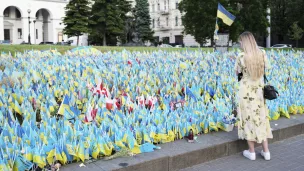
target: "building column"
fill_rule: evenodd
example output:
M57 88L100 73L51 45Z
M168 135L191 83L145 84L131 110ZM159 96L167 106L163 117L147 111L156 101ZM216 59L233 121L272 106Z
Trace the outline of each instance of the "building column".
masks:
M4 40L4 18L1 14L0 19L0 40Z
M57 30L59 23L57 20L51 19L51 26L52 32L51 30L50 36L52 37L52 41L55 43L59 42L58 41L58 30Z
M22 20L23 29L22 27L23 34L22 32L23 36L23 40L24 42L28 42L28 38L29 32L28 28L29 26L28 17L23 17Z
M34 29L34 25L33 21L36 19L34 18L29 19L31 20L30 29L31 43L31 44L35 44L35 36L34 31L35 33Z

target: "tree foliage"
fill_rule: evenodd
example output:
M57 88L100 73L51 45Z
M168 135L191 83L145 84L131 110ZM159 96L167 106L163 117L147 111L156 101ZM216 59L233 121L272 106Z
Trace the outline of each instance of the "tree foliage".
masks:
M219 26L220 28L219 33L224 33L229 32L231 40L236 41L238 37L238 35L244 31L250 31L256 35L263 35L267 34L267 28L269 24L267 20L267 4L268 0L204 0L182 0L179 6L179 10L183 13L182 19L184 26L184 31L186 34L190 34L194 36L197 42L203 44L209 39L213 40L213 36L215 28L215 24L217 15L217 5L219 1L230 13L236 16L235 21L232 26L226 26L219 18Z
M296 45L298 48L298 40L299 40L303 37L303 33L304 31L300 26L299 28L298 22L294 22L292 26L291 25L289 32L288 30L288 34L291 40L295 40L296 41Z
M102 41L104 46L107 45L107 40L108 42L109 40L110 44L115 45L117 41L117 38L123 36L125 27L125 22L127 18L127 13L130 11L131 7L129 1L125 0L94 0L94 5L93 3L92 10L90 20L90 36L91 40L94 39L92 40L96 42L100 42Z
M136 26L135 25L135 17L132 15L131 15L127 17L125 26L124 35L122 38L122 42L125 43L132 42L135 35ZM134 12L131 13L134 14ZM134 11L133 9L132 11Z
M304 26L304 14L303 16L304 10L304 1L302 0L272 0L270 1L271 15L271 30L272 34L278 35L279 41L283 41L284 40L284 36L288 34L288 31L290 27L294 22L298 22L298 25L303 28Z
M151 24L151 18L149 12L149 7L148 0L136 0L135 13L134 12L135 20L135 29L138 39L143 42L150 40L153 40L153 31L150 26Z
M77 46L79 43L79 36L83 35L84 33L88 33L88 26L90 10L89 4L88 0L70 0L65 9L66 16L64 17L63 22L65 24L65 28L63 30L64 34L68 35L69 36L77 36Z

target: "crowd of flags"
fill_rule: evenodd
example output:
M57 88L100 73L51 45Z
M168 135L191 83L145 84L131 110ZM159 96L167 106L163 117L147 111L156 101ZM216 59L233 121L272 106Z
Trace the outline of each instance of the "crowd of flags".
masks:
M5 170L26 170L46 167L57 162L64 164L75 161L84 161L113 155L113 153L127 148L134 154L153 151L156 147L154 143L167 143L187 136L191 129L196 134L225 129L223 118L232 115L232 110L236 108L238 83L233 68L238 51L234 51L224 54L199 51L190 51L168 52L164 51L146 52L131 52L127 51L102 53L92 50L79 49L62 55L56 51L49 51L45 52L33 51L16 54L15 58L8 54L1 54L0 65L4 66L0 71L0 144L0 169ZM304 82L304 54L300 51L267 51L271 67L267 72L267 76L273 86L278 88L281 96L276 101L269 101L270 119L277 119L281 116L290 117L289 114L304 113L304 98L297 93L303 92Z

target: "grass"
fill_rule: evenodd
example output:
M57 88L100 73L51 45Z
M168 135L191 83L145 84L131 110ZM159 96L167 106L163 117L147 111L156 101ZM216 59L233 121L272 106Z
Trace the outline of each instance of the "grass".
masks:
M271 49L278 50L285 50L286 51L293 50L298 51L296 50L303 51L304 51L304 48L284 48L280 49L274 48L264 48L264 50L273 50ZM229 47L229 51L234 50L235 49L235 50L240 48L230 48Z
M0 45L0 52L16 54L14 53L19 52L23 52L29 50L43 50L56 49L61 53L63 54L68 50L75 48L77 46L71 46L51 45ZM113 51L121 51L125 49L131 51L156 51L160 50L171 51L193 50L198 50L200 49L206 51L213 51L213 48L168 48L148 47L127 47L109 46L105 46L107 47L101 46L94 46L94 47L102 52ZM299 50L304 51L304 48L292 48L295 50ZM265 48L265 50L269 50L272 48ZM287 48L283 50L292 50L289 48ZM230 50L233 48L229 48Z
M17 52L23 52L29 50L42 50L57 49L59 52L63 54L68 50L75 48L77 46L71 46L51 45L0 45L0 52L10 53L14 54ZM102 52L113 51L121 51L125 49L131 51L156 51L162 49L160 50L170 51L174 51L191 50L198 50L200 49L206 51L213 51L213 48L167 48L147 47L125 47L109 46L103 47L105 46L94 46L94 47Z

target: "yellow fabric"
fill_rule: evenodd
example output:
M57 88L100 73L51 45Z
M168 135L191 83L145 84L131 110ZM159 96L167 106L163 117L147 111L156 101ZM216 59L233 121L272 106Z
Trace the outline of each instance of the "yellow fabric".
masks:
M227 16L225 14L218 10L217 13L217 17L222 19L224 23L228 25L229 26L231 26L234 21L232 20Z
M235 71L241 71L244 75L240 84L238 96L239 100L238 109L238 117L239 121L238 126L238 134L240 139L245 139L249 141L253 141L259 143L269 138L273 138L272 132L271 130L268 115L269 117L269 112L265 104L265 100L263 96L263 89L264 85L262 81L261 82L262 77L256 81L251 80L249 74L245 68L244 63L244 55L240 55L237 59L235 66ZM268 61L265 55L264 57L264 61Z
M47 160L49 164L53 164L54 163L55 149L54 149L50 151L47 157Z
M140 154L141 153L140 148L140 146L133 146L135 147L131 150L133 154Z

